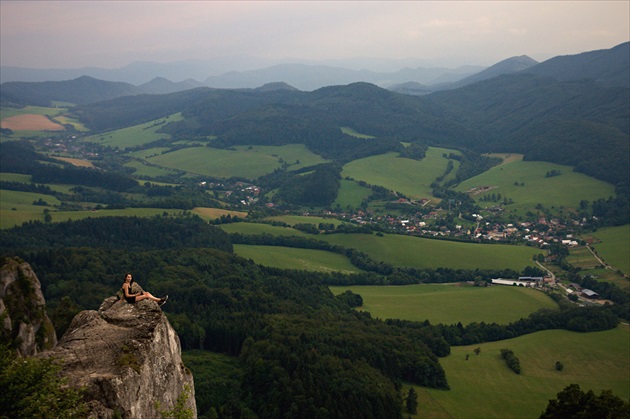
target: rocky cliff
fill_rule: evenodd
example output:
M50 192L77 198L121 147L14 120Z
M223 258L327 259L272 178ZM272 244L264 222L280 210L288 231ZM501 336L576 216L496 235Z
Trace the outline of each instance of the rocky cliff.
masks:
M29 264L16 257L14 258L3 258L0 262L0 317L2 342L13 341L18 353L21 357L30 356L51 348L56 344L57 340L54 328L45 311L45 301L41 289L41 285L39 280Z
M105 418L118 417L140 419L161 417L160 412L171 411L179 402L180 409L186 409L196 418L193 376L181 360L181 348L179 338L158 305L154 301L144 300L132 305L114 296L104 300L98 311L84 311L75 316L69 328L55 348L43 355L64 359L63 370L71 383L86 388L92 418Z

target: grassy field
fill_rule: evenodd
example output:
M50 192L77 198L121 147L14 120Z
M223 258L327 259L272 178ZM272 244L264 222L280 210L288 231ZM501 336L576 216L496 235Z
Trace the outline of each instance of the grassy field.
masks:
M329 161L312 152L303 144L290 144L282 146L267 146L259 145L233 147L238 151L268 155L275 157L287 164L289 170L294 170L327 162Z
M580 246L569 249L569 255L566 259L568 263L577 268L585 270L594 269L601 266L599 262L590 251L586 246Z
M30 106L26 106L22 108L14 108L4 107L0 108L0 120L14 116L29 114L41 115L55 117L64 114L68 109L64 107L50 107Z
M494 244L478 244L429 239L400 235L391 235L387 234L382 237L364 234L332 234L315 236L319 239L361 251L378 261L382 261L397 266L402 266L424 268L432 268L445 267L467 269L500 269L509 268L519 271L523 270L526 266L533 266L532 256L540 251L531 247Z
M6 173L0 172L0 181L10 182L31 183L32 176L30 175L24 174L10 173Z
M149 165L137 160L134 160L129 162L125 163L125 166L135 169L133 176L146 176L152 178L163 176L172 175L175 173L174 169L163 168L158 166Z
M515 203L508 206L508 210L523 211L534 208L537 204L541 204L545 207L558 209L562 207L569 209L575 209L581 200L591 201L615 195L613 185L573 171L572 167L537 161L522 161L522 155L511 155L502 163L479 175L469 179L457 186L456 190L464 192L476 187L487 186L493 189L471 195L482 207L495 205L497 203L479 201L484 195L501 194L502 198L512 199ZM561 172L558 176L546 177L546 173L554 170Z
M98 143L104 146L109 146L123 149L129 147L139 146L163 138L170 138L169 134L158 133L157 131L164 126L165 123L172 122L176 122L182 119L181 113L170 115L170 116L138 125L117 130L90 136L84 138L83 141L94 142Z
M331 272L354 273L362 271L354 266L347 257L334 253L321 250L303 249L275 246L234 245L234 253L244 258L253 260L257 264L284 269L291 269L321 272Z
M166 213L171 214L180 214L182 210L161 209L157 208L133 208L106 210L63 211L56 211L52 208L48 207L28 205L21 206L13 204L16 210L0 208L0 229L5 229L20 225L27 221L44 221L43 209L47 208L51 209L52 222L62 222L70 220L78 220L87 218L91 218L111 216L128 216L149 217ZM4 207L4 192L14 192L2 190L2 204ZM42 195L44 200L49 199L47 202L51 202L49 195Z
M35 220L44 221L44 210L48 208L51 212L55 210L55 206L61 204L58 199L50 195L36 193L6 190L0 190L0 229L9 228L31 220ZM33 205L33 202L41 200L49 205Z
M229 215L233 217L236 216L243 218L247 216L246 212L227 210L217 208L197 207L192 210L192 212L198 215L202 218L208 220L213 220L219 218L224 215L226 216Z
M401 235L386 234L381 237L373 234L330 234L310 235L291 228L252 223L234 223L219 226L228 233L237 232L243 234L265 234L291 236L296 235L322 240L349 248L354 248L367 254L376 261L382 261L397 266L428 268L445 267L467 269L499 269L510 268L521 272L526 266L533 266L532 256L539 253L539 249L530 247L496 244L479 244L430 239ZM319 224L311 217L274 217L290 225L300 222ZM327 219L321 219L321 222L333 222Z
M292 228L273 226L269 224L259 223L233 223L229 224L223 224L219 225L220 228L229 233L238 233L246 235L254 235L269 234L275 236L293 236L310 237L314 238L318 237Z
M337 205L343 209L350 208L354 209L359 207L362 202L372 193L371 189L361 186L357 182L344 179L342 179L340 183L340 188L337 197L332 206L336 207Z
M426 198L431 196L432 189L430 185L436 178L444 173L448 163L448 159L444 158L442 154L454 151L441 148L429 147L425 158L420 161L398 157L398 153L388 153L356 160L345 165L342 172L342 177L351 177L356 180L362 180L373 185L378 185L402 193L411 198Z
M440 359L451 387L450 392L416 387L419 397L419 412L416 418L536 418L546 407L549 400L571 383L579 384L584 392L591 388L598 396L603 389L611 389L614 394L627 400L630 396L630 333L627 325L622 325L615 329L601 332L579 333L560 330L543 331L509 340L462 347L452 347L451 355ZM509 370L500 356L500 348L510 348L520 360L522 373L518 375ZM557 360L564 365L563 371L556 371L554 367ZM478 347L482 350L477 356L473 351ZM467 353L471 359L466 360Z
M186 148L170 153L157 155L146 159L151 163L168 168L177 169L196 174L224 178L236 176L251 179L255 179L276 169L282 167L283 163L288 164L290 169L298 169L302 167L325 162L322 158L309 151L304 145L293 144L284 146L275 146L235 147L234 150L218 149L207 147L198 147Z
M602 242L591 245L605 261L616 269L619 269L626 274L630 275L630 223L623 226L603 228L591 234L596 238Z
M428 319L432 324L454 324L461 321L464 325L474 322L480 322L506 324L520 319L541 308L557 308L557 304L544 293L536 290L510 286L475 287L467 284L423 284L403 286L375 286L329 287L336 296L348 289L362 296L364 304L359 310L368 311L374 317L383 319L394 318L416 321L424 321Z
M332 218L316 217L309 216L287 215L281 216L275 216L266 218L266 220L276 221L283 222L290 226L293 226L297 224L312 224L317 226L321 223L338 225L344 224L344 222L340 220Z

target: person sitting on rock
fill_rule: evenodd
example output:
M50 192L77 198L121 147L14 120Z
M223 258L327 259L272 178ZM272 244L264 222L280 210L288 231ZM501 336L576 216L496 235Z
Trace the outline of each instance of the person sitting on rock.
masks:
M132 285L134 281L131 274L127 272L124 282L122 286L122 291L124 297L128 303L134 303L145 299L149 299L157 302L160 306L164 304L168 299L168 295L162 298L158 298L152 295L151 293L144 291L133 293L132 290Z

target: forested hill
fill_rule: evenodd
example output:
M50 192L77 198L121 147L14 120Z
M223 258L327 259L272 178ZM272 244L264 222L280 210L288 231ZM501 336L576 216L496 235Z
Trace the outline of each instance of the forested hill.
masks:
M628 173L630 149L628 139L630 131L630 91L626 88L604 88L591 81L562 82L527 74L516 74L485 81L453 91L436 93L427 98L442 109L444 118L456 121L474 131L484 140L466 145L480 152L516 152L525 154L525 159L550 161L562 164L576 166L582 172L614 184L628 184ZM449 145L463 142L454 140Z
M119 97L139 94L143 91L137 87L127 83L105 81L83 76L73 80L63 81L33 82L8 82L0 85L0 102L3 106L12 105L25 105L50 106L56 101L77 104L83 104L97 102Z
M630 62L630 41L619 45L614 48L580 53L582 54L555 57L537 65L529 68L523 72L554 78L560 81L591 79L602 85L612 87L630 87L630 76L629 72Z
M399 94L365 83L329 87L310 92L286 90L224 90L203 88L166 95L141 95L76 107L73 113L88 126L98 132L146 122L180 111L185 118L162 129L176 137L216 136L215 146L227 146L242 144L271 144L304 143L317 154L347 160L394 149L400 141L412 142L456 148L474 149L478 152L523 152L526 159L544 160L576 166L582 172L614 184L628 185L630 92L627 87L606 88L591 80L561 82L547 77L518 73L487 80L455 90L418 97ZM372 139L360 139L342 134L340 127L348 127L357 132L376 137Z

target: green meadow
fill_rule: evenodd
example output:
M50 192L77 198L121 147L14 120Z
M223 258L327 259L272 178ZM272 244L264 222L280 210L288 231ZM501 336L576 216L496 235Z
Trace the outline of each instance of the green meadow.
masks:
M533 247L496 244L479 244L422 238L402 235L386 234L381 237L369 234L328 234L315 236L319 239L350 248L354 248L367 254L377 261L382 261L397 266L424 268L431 268L446 267L460 269L500 269L509 268L520 271L529 266L533 266L532 256L541 252Z
M558 330L543 331L508 340L451 348L451 354L439 360L446 373L451 389L446 391L417 387L419 411L415 418L536 418L543 412L550 400L571 383L578 384L584 392L591 389L598 395L605 389L610 389L616 395L626 400L630 397L630 333L627 325L621 325L615 329L601 332L581 333ZM501 348L511 349L520 361L522 372L518 375L508 369L500 355ZM555 369L556 360L564 365L562 372ZM479 355L475 355L474 350L477 346L480 350Z
M361 186L357 182L344 179L342 179L340 183L340 188L337 197L332 206L334 207L338 206L343 209L348 208L358 208L365 199L372 193L371 189Z
M61 203L58 199L52 196L38 193L25 192L9 190L0 190L0 229L10 228L32 220L44 221L44 209L50 210L52 215L55 208ZM40 200L48 204L46 205L33 205L33 203Z
M135 169L133 176L144 176L148 177L153 178L161 176L171 175L174 173L174 169L169 169L161 167L154 165L145 164L144 162L136 160L131 161L126 163L125 166Z
M333 244L356 249L367 254L375 260L398 266L424 268L448 267L458 269L501 269L510 268L520 272L528 266L533 266L532 257L541 251L532 247L497 244L481 244L432 239L402 235L390 234L379 236L372 234L327 234L311 235L291 228L255 223L233 223L219 226L227 232L254 235L264 234L290 236L296 235L329 242ZM292 216L271 218L292 225L303 222L317 225L320 222L336 222L325 218Z
M13 116L29 114L41 115L55 117L61 115L67 111L67 108L48 107L34 106L26 106L22 108L16 108L4 107L0 108L0 119L8 118Z
M104 146L109 146L123 149L129 147L141 146L147 143L164 138L170 138L169 134L158 133L157 131L169 122L176 122L182 119L181 113L170 115L170 116L138 125L117 130L85 137L83 141L96 142Z
M615 195L614 186L604 182L574 171L572 167L538 161L523 161L521 155L513 155L502 163L479 175L466 180L456 187L457 191L465 192L477 187L489 187L493 189L471 195L481 207L494 206L496 202L485 202L480 200L484 195L501 194L501 198L510 198L515 203L506 207L511 210L517 210L534 209L539 203L547 208L560 208L575 209L579 204L581 200L593 201ZM554 170L561 173L556 176L546 177L546 173Z
M602 228L591 234L602 242L591 245L605 261L616 269L619 269L626 274L630 276L630 223L622 226Z
M6 173L0 172L0 181L7 182L31 183L32 176L30 175L24 174L10 173Z
M411 198L426 198L431 196L432 190L431 184L436 178L444 173L449 160L443 157L444 153L454 152L454 150L433 147L429 147L425 158L419 161L411 159L399 157L398 153L393 152L369 157L350 162L343 167L342 177L350 177L356 180L363 180L369 184L381 186L402 193ZM452 170L456 173L457 167Z
M322 250L302 249L278 246L233 245L234 246L234 253L246 259L252 259L256 264L284 269L290 269L320 272L331 272L354 273L362 271L354 266L346 256Z
M337 226L345 223L340 220L333 218L316 217L310 216L288 215L283 215L281 216L277 216L267 217L266 220L276 221L285 223L290 226L293 226L297 224L312 224L317 226L321 223L328 224L333 224Z
M77 220L89 218L112 216L128 216L149 217L166 213L171 214L180 214L183 210L177 210L154 208L134 208L103 210L56 211L56 208L24 204L22 205L13 203L6 206L4 200L6 192L14 192L2 190L2 206L0 209L0 229L4 229L18 226L28 221L44 221L44 215L43 210L46 208L50 209L50 214L52 218L51 222L62 222L70 220ZM52 200L49 195L42 195L43 199L50 203ZM12 209L6 209L9 205Z
M228 233L239 233L245 235L255 235L268 234L274 236L290 236L313 237L318 237L292 228L276 226L262 223L237 223L223 224L219 225L220 228Z
M336 295L349 290L362 296L364 305L358 309L371 313L372 317L383 319L401 319L415 321L429 320L432 324L455 324L460 322L464 325L475 322L506 324L527 316L541 308L557 309L557 304L543 292L523 287L506 286L477 287L470 285L458 284L426 284L402 286L354 286L350 287L338 286L330 287L331 291Z
M196 147L184 148L176 151L147 158L149 162L163 167L181 170L196 174L222 178L239 177L255 179L287 164L290 169L297 169L326 161L310 151L304 145L292 144L283 146L241 146L230 149L219 149L208 147Z

